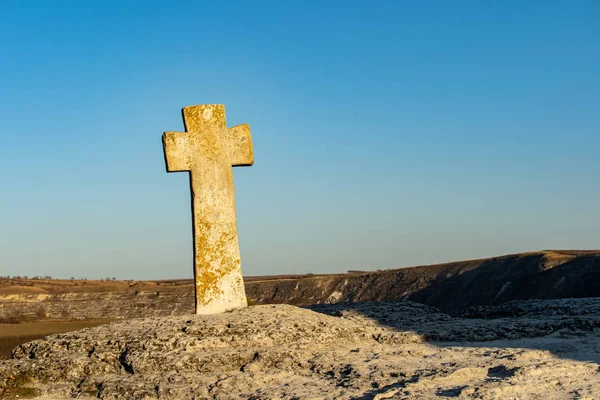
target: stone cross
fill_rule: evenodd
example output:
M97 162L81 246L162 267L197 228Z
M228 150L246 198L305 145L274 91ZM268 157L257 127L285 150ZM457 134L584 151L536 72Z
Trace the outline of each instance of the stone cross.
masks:
M211 314L248 306L241 270L241 264L237 230L232 166L252 166L254 158L249 125L245 124L227 129L224 105L212 104L186 107L182 109L186 132L164 132L163 137L163 145L167 172L189 171L191 183L192 211L194 242L194 265L196 314Z

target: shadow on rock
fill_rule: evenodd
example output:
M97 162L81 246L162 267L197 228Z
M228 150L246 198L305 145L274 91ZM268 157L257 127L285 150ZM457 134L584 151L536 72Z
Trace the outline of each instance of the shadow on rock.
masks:
M434 308L408 301L345 303L308 306L310 310L357 322L369 327L380 328L375 339L382 343L403 343L428 342L441 347L458 346L465 347L520 348L548 351L559 357L588 362L600 363L600 298L514 301L498 306L482 306L469 308L455 317L445 314Z
M152 398L175 399L328 399L349 400L469 398L476 399L533 398L571 399L576 398L596 398L600 390L599 325L600 299L569 299L553 301L517 303L467 310L462 317L453 317L426 306L406 301L325 305L300 308L288 305L259 305L221 314L140 318L52 336L21 345L13 351L14 359L0 362L0 399L32 392L56 398L148 399Z

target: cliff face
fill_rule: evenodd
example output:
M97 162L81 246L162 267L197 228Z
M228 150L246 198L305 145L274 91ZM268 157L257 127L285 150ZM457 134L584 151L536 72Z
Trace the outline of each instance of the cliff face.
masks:
M600 297L600 252L549 251L504 256L496 258L374 272L333 275L290 277L275 279L247 279L246 292L251 302L259 304L284 303L296 305L326 304L346 302L409 300L435 307L447 313L456 314L474 306L498 305L514 300ZM0 289L0 320L75 319L124 319L148 316L180 315L194 312L194 295L191 280L170 282L114 283L110 286L73 284L58 288L36 284L20 290L13 286Z
M182 287L177 290L144 292L137 291L121 292L87 292L43 294L15 294L0 296L0 322L27 321L33 321L47 319L83 319L87 320L104 319L114 320L136 318L146 316L164 316L190 314L194 312L194 294L190 287Z
M300 305L346 302L398 300L409 300L435 307L447 313L457 313L472 306L497 305L513 300L600 297L600 252L586 252L568 251L560 252L548 251L504 256L496 258L367 273L314 277L281 281L266 281L247 284L247 296L259 303L286 303Z

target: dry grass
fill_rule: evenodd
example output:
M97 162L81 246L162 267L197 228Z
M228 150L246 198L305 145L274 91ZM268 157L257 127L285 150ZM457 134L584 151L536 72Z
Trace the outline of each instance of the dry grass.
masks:
M193 279L180 279L148 281L109 281L89 280L85 281L81 280L61 280L57 279L53 280L32 279L0 278L0 296L19 294L28 294L32 295L39 294L80 293L122 293L138 291L162 291L179 290L183 287L189 287L192 291L194 283ZM262 276L245 276L243 281L248 282L295 279L322 276L337 275L335 274L307 274L303 275L284 275Z
M11 351L19 345L27 342L45 337L52 334L69 332L100 325L112 322L108 320L95 320L91 321L49 322L13 324L0 324L0 359L9 359L11 356Z
M8 286L0 287L0 294L6 295L13 294L44 294L48 292L40 287L30 286L14 285L12 286Z

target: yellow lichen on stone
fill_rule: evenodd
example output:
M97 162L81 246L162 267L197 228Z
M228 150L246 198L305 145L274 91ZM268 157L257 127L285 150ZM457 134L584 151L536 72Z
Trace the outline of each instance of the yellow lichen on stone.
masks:
M196 314L216 313L247 306L242 276L237 230L232 166L252 166L254 156L249 125L243 124L227 130L224 105L197 105L183 108L183 114L186 132L164 132L163 143L167 172L190 171L192 196L195 262Z

